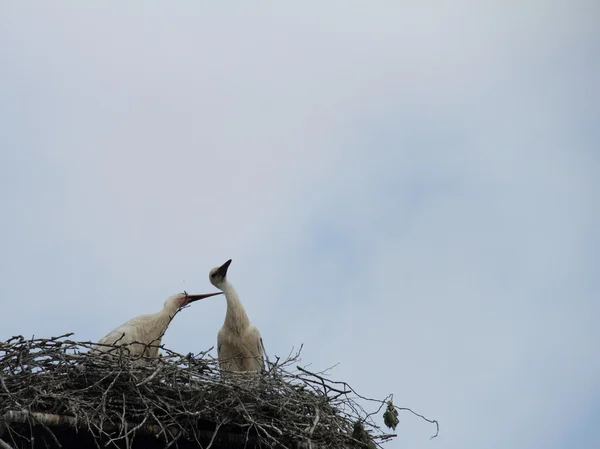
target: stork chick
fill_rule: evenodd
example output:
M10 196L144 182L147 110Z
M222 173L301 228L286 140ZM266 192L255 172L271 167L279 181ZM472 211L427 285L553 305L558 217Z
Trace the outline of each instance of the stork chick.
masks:
M264 368L264 345L258 329L250 321L236 291L226 277L228 269L232 261L231 259L219 267L213 268L209 274L209 281L224 293L227 303L227 309L224 323L217 336L217 345L218 357L221 370L233 372L261 372Z
M99 346L102 345L127 345L131 355L155 358L159 356L158 350L163 336L176 313L181 309L191 303L206 298L222 294L221 292L206 294L196 294L190 295L186 293L179 293L171 296L165 301L163 309L159 313L141 315L129 320L99 340L99 345L95 346L94 350L101 352L109 352L115 349L108 346Z

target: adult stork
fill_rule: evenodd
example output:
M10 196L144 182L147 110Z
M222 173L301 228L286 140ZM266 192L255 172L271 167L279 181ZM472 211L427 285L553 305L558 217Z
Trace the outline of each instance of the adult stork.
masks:
M138 316L129 320L103 337L94 348L95 351L102 352L109 352L115 349L110 346L102 346L105 345L111 345L115 346L128 345L129 354L143 357L156 358L159 354L158 350L163 336L176 313L184 307L196 301L213 296L222 294L222 292L205 294L195 294L179 293L171 296L165 301L163 309L159 312L152 314L146 314Z
M259 331L256 326L251 323L235 289L227 278L227 273L232 260L230 259L221 266L213 268L209 274L209 281L224 293L227 304L227 309L224 323L218 333L217 342L218 359L221 370L232 372L262 372L264 368L264 345Z

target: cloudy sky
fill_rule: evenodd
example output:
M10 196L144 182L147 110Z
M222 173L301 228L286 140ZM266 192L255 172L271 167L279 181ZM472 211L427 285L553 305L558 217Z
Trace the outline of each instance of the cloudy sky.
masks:
M318 370L339 363L331 374L369 397L394 393L396 402L440 421L441 436L429 441L434 428L414 417L402 414L398 437L388 448L460 449L594 448L600 446L600 326L600 214L597 197L600 192L600 3L596 1L456 1L255 3L247 4L128 2L117 7L98 2L2 2L0 9L0 286L0 340L16 334L44 336L73 332L79 340L95 340L134 315L158 311L173 292L212 292L207 271L232 257L229 278L264 337L269 355L283 356L304 343L303 362ZM225 313L225 300L213 297L180 313L163 340L173 350L197 352L214 345Z

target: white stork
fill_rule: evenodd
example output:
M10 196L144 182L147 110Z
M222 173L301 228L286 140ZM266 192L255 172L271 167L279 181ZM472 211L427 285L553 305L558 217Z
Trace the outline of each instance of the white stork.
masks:
M227 303L227 309L224 323L217 336L217 345L218 357L221 370L233 372L262 372L264 368L264 345L258 329L250 321L236 291L226 277L227 271L232 261L231 259L219 267L213 268L209 274L210 282L224 293Z
M100 345L128 345L129 354L151 358L155 358L159 356L158 350L163 336L176 313L182 308L193 302L209 297L222 294L221 292L206 294L196 294L190 295L186 293L181 293L170 296L165 302L162 310L158 313L141 315L131 319L101 338L93 350L101 352L109 352L114 350L113 347Z

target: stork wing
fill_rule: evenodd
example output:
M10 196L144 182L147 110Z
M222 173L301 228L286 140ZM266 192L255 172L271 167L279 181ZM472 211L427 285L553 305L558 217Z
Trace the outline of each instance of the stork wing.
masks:
M101 346L96 345L95 349L101 352L113 352L112 348L103 345L128 345L137 342L141 345L134 345L136 348L130 348L131 354L141 354L145 351L142 345L147 344L160 345L160 339L153 338L154 329L148 329L144 330L150 323L150 315L142 315L131 319L106 335L97 342ZM151 350L148 354L158 353L158 348Z
M110 332L97 342L102 345L126 344L131 343L131 329L126 323Z
M133 342L136 335L137 328L147 320L147 316L141 315L127 321L106 335L98 341L98 343L112 345L117 344L128 344Z
M246 341L250 343L251 347L248 348L255 358L257 356L257 364L260 364L261 371L265 371L265 353L263 341L259 331L257 327L251 324L247 332L248 338Z
M263 361L263 365L262 369L264 373L266 370L266 362L268 361L268 357L266 353L266 351L264 347L264 343L262 337L260 339L260 346L262 350L263 356L264 354Z
M222 356L221 352L223 343L222 342L221 329L218 333L217 338L217 350L218 360L220 361L222 360Z

